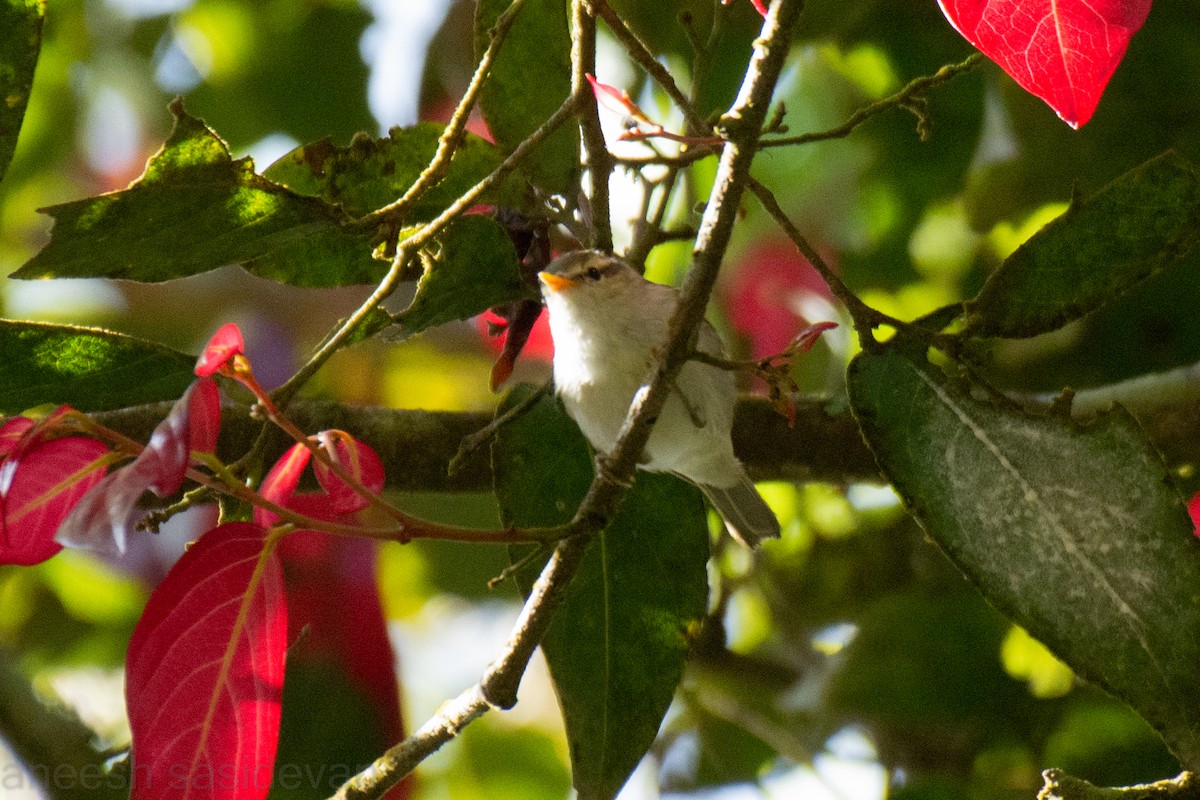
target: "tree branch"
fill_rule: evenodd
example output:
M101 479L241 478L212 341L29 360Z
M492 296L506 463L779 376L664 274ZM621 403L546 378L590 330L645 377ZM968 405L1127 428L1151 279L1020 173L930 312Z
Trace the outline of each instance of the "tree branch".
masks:
M739 97L721 125L729 134L708 206L702 220L690 270L682 291L680 304L670 322L670 337L647 389L635 396L613 454L602 458L598 473L571 524L580 535L560 543L534 586L506 648L489 667L478 686L469 689L449 704L453 713L439 714L409 739L396 746L365 771L352 779L334 796L339 799L377 798L418 764L420 759L454 737L463 725L481 715L492 705L505 708L515 702L516 689L531 657L578 566L593 533L601 529L613 515L625 495L654 422L665 403L674 377L689 357L691 338L701 320L738 212L738 205L754 154L771 95L785 60L792 29L802 9L802 0L775 0L766 20Z
M586 75L595 72L595 51L596 25L593 13L584 0L572 0L572 95L576 100L584 150L584 164L587 169L591 186L590 196L591 248L611 252L613 245L612 238L609 181L613 165L601 128L596 101Z

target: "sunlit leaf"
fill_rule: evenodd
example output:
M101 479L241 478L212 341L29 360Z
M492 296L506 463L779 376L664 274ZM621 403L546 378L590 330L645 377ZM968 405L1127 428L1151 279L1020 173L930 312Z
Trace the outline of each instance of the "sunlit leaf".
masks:
M17 278L66 277L106 277L155 282L191 275L238 262L260 276L300 286L330 286L373 282L387 267L371 257L371 231L347 228L344 212L317 198L299 195L256 174L251 159L232 160L224 142L201 121L187 115L178 101L172 106L177 126L161 150L148 162L144 175L126 190L43 209L56 220L50 243L14 274Z
M451 225L440 240L438 252L426 262L425 271L418 284L417 294L409 308L396 316L400 336L408 336L433 326L456 320L466 319L504 302L530 295L533 290L521 278L516 251L504 228L489 218L479 215L463 217Z
M1178 260L1200 244L1200 181L1189 163L1173 153L1166 153L1121 176L1095 195L1074 205L1020 246L989 279L977 297L967 304L967 333L985 336L1025 337L1052 330L1087 313Z
M696 633L707 603L708 529L700 492L675 477L639 473L636 485L610 525L593 542L542 644L564 713L576 787L582 797L607 798L615 796L653 741L680 679L692 636ZM592 477L589 450L581 434L554 398L543 398L534 408L500 430L493 453L504 524L526 526L556 524L571 518ZM535 573L527 570L520 579L527 592ZM529 390L526 386L510 394L509 404Z
M1200 639L1179 633L1200 627L1200 546L1167 471L1132 417L1118 409L1087 425L1056 417L1033 417L972 397L955 388L932 366L889 350L859 355L850 367L849 384L853 407L881 466L931 538L976 582L987 599L1050 648L1075 671L1126 701L1156 728L1187 767L1200 766L1200 715L1191 699L1200 676Z
M943 12L954 27L1025 89L1046 102L1067 123L1076 129L1090 119L1108 82L1122 60L1132 35L1140 29L1151 7L1151 0L973 0L938 0Z
M421 123L413 127L392 129L388 138L376 139L358 137L346 148L338 147L326 139L297 148L274 163L264 172L264 176L302 194L315 196L342 207L351 215L361 216L392 203L403 195L433 159L444 126L434 123ZM406 220L430 220L501 164L503 156L498 147L472 134L467 134L465 140L455 151L446 177L424 193L408 212ZM523 198L521 183L513 179L479 198L479 203L519 206Z
M513 150L559 108L570 94L570 40L565 2L561 0L528 0L519 13L492 68L480 98L482 112L496 141L507 151ZM578 130L568 124L557 131L531 153L526 166L535 183L545 192L552 194L565 192L579 166ZM476 7L476 52L480 55L489 45L491 28L512 0L480 0Z
M35 68L40 50L42 26L45 11L44 0L0 0L0 181L4 177L14 152L29 98Z
M107 468L102 460L108 453L107 446L96 440L75 435L42 442L0 463L0 563L33 564L46 560L63 548L54 538L60 524L83 495L104 477Z
M103 330L41 323L0 320L0 413L13 413L48 402L69 404L82 411L98 411L177 398L192 381L191 357L150 342Z
M153 800L169 795L204 800L254 800L265 797L270 787L278 736L287 636L287 615L279 556L265 551L266 537L262 528L246 523L230 523L209 531L189 548L153 593L130 641L126 666L126 700L132 735L133 783L131 800Z

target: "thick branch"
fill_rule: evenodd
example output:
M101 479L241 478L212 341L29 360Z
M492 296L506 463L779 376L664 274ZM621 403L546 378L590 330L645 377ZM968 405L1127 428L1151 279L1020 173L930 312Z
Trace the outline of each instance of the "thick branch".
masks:
M369 407L351 407L333 403L296 400L289 407L289 417L305 432L340 429L373 447L384 462L388 489L405 491L486 492L493 489L491 467L486 448L479 448L462 461L452 476L447 470L463 439L488 425L493 417L487 412L440 412ZM765 398L746 397L738 404L733 433L735 450L754 478L761 480L826 481L838 483L881 480L872 458L862 441L857 425L847 410L831 410L825 400L796 397L795 425L791 429ZM227 464L241 457L265 424L251 417L244 406L224 407L218 454ZM147 441L156 425L168 414L170 402L94 414L99 422L134 440ZM294 443L290 437L271 426L263 456L269 464Z
M582 0L573 0L571 8L573 29L572 42L572 95L576 100L584 150L584 160L591 186L590 197L590 215L592 226L592 247L607 252L612 250L611 214L609 192L609 180L613 165L601 128L597 106L586 75L595 72L595 55L596 23L591 11Z

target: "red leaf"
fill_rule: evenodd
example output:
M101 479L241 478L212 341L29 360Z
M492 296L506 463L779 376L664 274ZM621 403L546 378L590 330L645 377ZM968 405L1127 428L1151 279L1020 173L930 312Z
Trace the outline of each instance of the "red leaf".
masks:
M1123 57L1131 37L1142 26L1151 7L1151 0L938 0L947 19L969 41L1010 75L1020 86L1046 102L1070 126L1077 129L1091 118L1103 91Z
M8 420L0 427L0 459L5 458L17 450L24 436L34 425L34 421L27 417L16 417Z
M257 800L266 796L271 785L278 736L286 648L287 614L278 554L264 554L266 531L248 523L229 523L209 531L187 551L154 592L131 638L126 665L126 698L132 736L133 781L131 800L158 800L167 797L190 800Z
M382 491L385 480L385 473L381 460L373 449L340 430L323 431L319 436L322 448L331 459L361 484L377 494ZM334 514L348 514L366 507L370 502L347 484L329 467L319 460L313 462L314 471L319 484L328 492Z
M280 556L286 568L290 638L297 639L303 629L307 634L291 656L302 662L331 664L373 699L372 706L388 739L395 742L404 736L393 652L390 645L377 582L376 563L377 542L314 531L299 531L288 535L280 543ZM320 516L320 499L310 495L296 496L298 510L312 516Z
M190 391L188 410L188 428L189 448L192 452L207 453L214 453L216 449L220 425L220 394L215 380L210 377L203 377L197 380Z
M213 375L232 358L236 355L244 354L244 342L240 330L236 324L228 323L220 328L213 336L198 360L194 369L195 374L200 377L207 377Z
M631 117L635 119L646 119L645 115L625 91L599 81L592 74L586 74L586 78L590 84L598 104L610 111L619 115Z
M31 565L46 560L63 548L54 538L60 524L84 495L104 477L107 468L103 461L109 450L102 442L85 437L70 436L37 444L19 455L5 461L0 471L0 563Z
M312 455L307 446L297 443L290 448L271 468L259 487L259 494L265 499L279 506L289 507L298 486L300 478ZM255 506L254 513L254 523L268 529L278 521L277 514Z

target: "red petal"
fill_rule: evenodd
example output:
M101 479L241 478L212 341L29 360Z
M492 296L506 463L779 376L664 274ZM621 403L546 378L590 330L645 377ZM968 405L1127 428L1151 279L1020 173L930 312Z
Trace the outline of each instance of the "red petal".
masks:
M938 0L950 23L969 41L1000 66L1023 88L1046 102L1070 127L1077 128L1089 121L1108 82L1124 55L1131 37L1141 27L1150 10L1151 0Z
M100 461L108 454L108 447L96 440L75 435L36 445L16 459L6 461L0 471L0 509L4 517L0 521L0 563L31 565L46 560L62 549L55 536L59 526L84 495L104 477L107 467Z
M244 354L244 341L237 324L229 323L220 328L213 336L198 360L194 371L197 376L206 377L213 375L231 358L235 355Z
M126 697L132 737L133 783L130 800L148 800L171 797L193 800L258 800L266 796L271 785L278 735L287 638L287 614L278 554L264 554L265 530L248 523L230 523L209 531L187 551L154 592L132 636L126 661Z
M342 431L325 431L319 436L323 450L353 478L376 494L382 491L385 479L385 474L382 462L373 449ZM348 485L320 460L315 460L313 465L317 480L329 495L335 514L345 514L360 510L368 505L369 501Z

